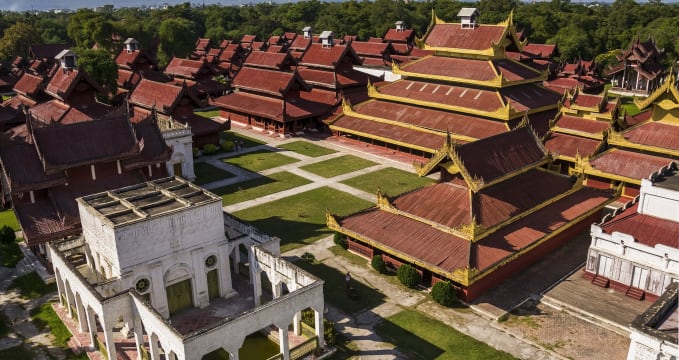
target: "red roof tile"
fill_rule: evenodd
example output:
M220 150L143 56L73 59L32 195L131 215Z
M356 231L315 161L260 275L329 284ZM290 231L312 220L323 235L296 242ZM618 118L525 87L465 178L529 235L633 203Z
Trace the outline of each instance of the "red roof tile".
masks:
M481 25L474 28L467 28L463 29L459 23L448 23L446 24L435 24L430 30L425 40L427 46L444 48L482 50L490 48L493 43L500 43L506 27L501 25Z
M384 36L384 41L401 42L409 42L413 40L415 35L414 30L410 29L402 30L404 31L399 31L394 28L390 28Z
M481 179L485 184L512 172L535 166L546 157L546 150L530 129L524 127L456 147L456 151L470 177Z
M555 44L537 44L529 43L523 46L523 52L524 52L536 57L549 58L556 55L557 45Z
M308 118L326 113L328 109L327 105L300 99L293 102L287 102L285 107L286 111L286 117L283 116L283 100L242 92L236 92L220 97L214 100L215 105L226 109L263 117L274 120L281 121Z
M651 174L660 168L670 163L673 159L662 157L638 153L614 148L590 160L592 167L602 172L639 180L646 178Z
M410 125L420 126L424 128L437 130L443 132L449 131L455 134L467 136L477 139L484 138L504 132L508 130L506 124L500 122L488 120L472 116L456 113L434 110L405 104L376 100L370 101L354 106L355 111L363 114L400 122Z
M119 53L115 59L116 63L121 66L131 67L135 63L137 59L141 54L141 50L129 51L123 48Z
M46 88L46 92L51 95L62 100L66 100L78 84L82 82L85 82L94 88L95 91L99 92L103 92L103 90L91 77L87 76L85 72L80 70L70 70L58 69L47 85Z
M561 128L569 129L592 134L600 134L604 131L610 129L611 125L607 122L587 119L580 117L569 115L562 115L558 120L557 125Z
M600 225L604 232L610 234L614 232L619 232L633 236L636 242L653 247L660 244L675 248L679 248L679 223L638 213L638 203Z
M30 113L37 119L47 124L57 122L63 124L67 124L87 121L101 116L111 111L110 106L100 103L93 103L71 106L58 100L53 100L38 104L30 109Z
M576 136L568 134L552 133L545 140L545 147L552 153L573 158L578 154L583 157L588 156L593 156L595 151L598 149L602 142L601 140L598 140Z
M603 204L610 199L610 192L587 188L583 188L567 196L548 206L501 229L476 243L476 252L472 254L471 266L482 271L535 242L561 228L592 209Z
M408 193L392 200L392 204L398 209L412 215L452 228L456 228L464 224L469 224L472 220L472 207L470 203L470 191L467 187L448 182L442 182L422 188L419 190Z
M500 72L508 81L520 81L539 77L541 74L535 70L530 69L514 61L502 60L495 60L492 62L485 60L477 60L461 58L434 56L427 56L416 61L405 64L400 68L404 71L428 75L444 76L479 81L487 81L495 79Z
M252 52L246 59L243 65L246 66L260 67L273 69L277 69L281 70L290 68L290 66L294 64L294 59L287 53L258 52Z
M62 217L52 205L52 203L48 198L34 203L18 203L13 205L15 213L21 225L24 238L28 246L35 246L41 243L54 239L62 238L70 235L74 235L80 232L80 226L71 222L64 222Z
M380 57L384 55L390 48L390 44L388 43L363 42L359 41L352 41L350 45L358 55L367 56L375 56Z
M361 61L350 46L342 45L335 45L331 47L325 47L321 44L316 43L311 45L304 53L298 65L304 65L312 67L318 67L335 68L342 63L345 62L352 64L360 65Z
M280 71L275 71L250 67L243 67L234 78L232 82L232 86L239 89L246 89L273 95L278 96L284 96L296 84L301 87L308 90L308 86L297 73L284 72Z
M624 132L625 139L633 143L661 148L675 151L679 151L679 126L667 123L653 122L647 122L631 128Z
M493 112L504 107L503 103L496 91L477 88L470 88L462 86L453 86L422 81L406 80L400 80L387 84L378 88L378 91L382 94L394 96L406 99L411 99L467 108L482 111Z
M350 216L340 221L341 226L358 233L391 249L396 253L403 253L444 270L452 272L456 269L465 269L469 262L470 242L466 240L439 230L431 226L410 218L375 209Z
M513 109L520 112L529 111L538 108L551 107L555 108L561 97L559 94L551 90L535 84L523 84L523 85L501 88L499 91L505 102L509 102Z
M594 107L598 109L600 104L604 101L603 96L599 95L593 95L580 92L575 96L573 100L575 104L584 107Z
M164 71L166 74L188 78L193 78L197 75L203 70L206 65L204 61L198 60L194 60L177 58L173 58L166 67Z
M415 129L388 124L375 122L351 116L343 115L333 122L331 128L362 136L366 136L361 134L367 134L370 136L387 142L394 143L398 142L412 145L429 150L433 152L441 148L445 141L445 137L433 135L431 133L419 131Z
M129 99L130 103L142 106L148 108L156 107L160 111L164 113L168 113L172 111L178 99L183 91L182 87L167 83L156 82L146 79L142 79L137 86L132 92Z
M302 36L298 36L296 37L295 37L291 45L290 44L290 49L297 50L305 50L311 45L312 41L313 40L309 38L305 38Z
M14 85L14 91L21 94L31 97L34 97L37 93L42 87L44 78L40 76L34 75L28 73L24 73Z

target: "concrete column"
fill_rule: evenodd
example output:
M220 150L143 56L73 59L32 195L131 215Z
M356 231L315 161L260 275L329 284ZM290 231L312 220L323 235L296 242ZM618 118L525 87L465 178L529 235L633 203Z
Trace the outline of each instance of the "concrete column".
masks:
M192 142L187 142L185 145L186 149L184 158L182 160L182 170L184 178L188 179L191 181L195 180L196 174L195 176L193 158Z
M140 350L144 345L143 332L142 328L142 324L138 314L132 314L133 318L132 322L134 325L133 333L137 349L137 360L142 360L142 354Z
M96 348L96 336L97 330L95 314L94 310L90 307L89 306L85 309L88 326L88 331L92 349L93 348Z
M279 329L279 343L280 353L283 354L283 360L290 360L289 345L288 333L288 329L287 325L282 327L277 325Z
M73 314L71 305L74 304L74 300L72 292L70 288L70 283L66 282L65 283L65 287L66 302L68 314L69 318L73 318Z
M302 313L300 312L296 312L293 318L293 330L295 335L301 335L301 325Z
M217 267L221 297L227 297L234 292L233 287L231 276L230 262L228 250L228 244L223 244L218 247L218 258Z
M160 359L160 355L158 343L158 339L156 334L154 333L148 335L149 339L150 356L150 360L158 360Z
M79 332L83 332L88 330L88 326L84 307L83 306L81 298L79 294L75 294L75 303L78 321L78 330Z
M167 358L167 360L177 360L177 359L176 355L174 351L169 351Z
M234 255L234 261L232 265L234 274L239 274L240 253L239 247L237 244L234 247L233 251Z
M104 321L102 325L104 331L105 345L109 360L117 360L117 355L115 346L115 342L113 336L112 326L111 326Z
M202 248L191 251L191 259L194 275L192 280L193 302L195 307L204 308L209 305L209 297L207 285L207 271L203 259L204 251Z
M254 274L251 270L251 278L253 287L255 306L259 306L261 303L262 288L261 281L261 274L259 271L255 271Z
M273 296L274 298L278 298L281 296L282 292L282 282L278 282L278 283L272 285L272 290Z
M318 343L320 347L324 347L325 346L324 339L324 330L323 313L318 311L314 309L315 325L315 329L316 335L318 338Z
M57 285L59 302L60 306L64 306L64 302L62 296L65 296L64 291L64 285L59 270L55 271L55 281Z
M238 350L234 350L236 351L229 352L230 358L230 360L239 360L239 354Z
M150 299L153 306L163 317L168 318L169 314L167 299L163 274L160 262L157 262L150 264L150 274L151 286Z

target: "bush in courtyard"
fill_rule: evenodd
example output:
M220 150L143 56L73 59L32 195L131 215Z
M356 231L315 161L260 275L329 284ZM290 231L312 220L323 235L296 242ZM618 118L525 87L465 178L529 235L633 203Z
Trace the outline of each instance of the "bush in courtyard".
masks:
M202 150L203 154L208 155L209 155L213 154L217 152L219 148L216 145L212 144L207 144L203 146Z
M0 242L5 243L12 243L16 241L16 236L14 230L10 227L6 225L3 225L0 229Z
M334 243L339 246L346 250L348 247L348 245L347 240L345 235L338 232L335 232L334 237Z
M221 149L226 152L230 152L234 151L235 146L233 141L224 141L221 145Z
M386 269L386 266L384 262L381 254L377 254L372 257L371 264L372 268L376 270L376 271L380 273L384 273Z
M447 306L451 306L455 303L456 299L455 289L450 282L446 281L438 281L433 287L431 293L433 300L442 305Z
M415 286L421 282L421 279L419 274L415 268L408 264L403 264L398 268L397 273L397 277L401 283L407 287L411 288Z
M325 345L330 347L335 345L337 333L334 327L334 322L328 320L324 317L324 335ZM315 312L311 309L306 309L302 311L302 322L312 328L316 327L315 326Z

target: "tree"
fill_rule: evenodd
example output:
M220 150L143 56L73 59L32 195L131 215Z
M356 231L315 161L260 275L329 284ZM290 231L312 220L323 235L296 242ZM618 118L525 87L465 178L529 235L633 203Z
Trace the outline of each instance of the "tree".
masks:
M91 48L96 44L105 49L110 49L112 44L113 26L104 15L88 9L79 9L70 19L67 29L68 34L78 47L87 48Z
M0 229L0 243L2 243L6 244L15 242L16 238L15 231L10 227L6 225L3 225Z
M78 55L78 65L83 70L102 86L110 93L114 92L117 87L117 76L118 67L110 53L103 49L91 49L77 48L73 51Z
M29 48L31 44L37 44L41 43L41 38L37 31L30 25L22 22L18 22L5 30L3 35L0 39L0 59L10 59L17 56L27 57Z
M402 284L406 286L411 288L415 286L421 282L421 278L420 275L415 268L408 264L403 264L398 268L397 273L397 277Z
M197 37L195 29L195 24L191 21L181 18L170 18L163 21L160 25L158 32L160 43L158 54L159 66L164 67L170 60L172 56L184 58L188 57L194 48Z

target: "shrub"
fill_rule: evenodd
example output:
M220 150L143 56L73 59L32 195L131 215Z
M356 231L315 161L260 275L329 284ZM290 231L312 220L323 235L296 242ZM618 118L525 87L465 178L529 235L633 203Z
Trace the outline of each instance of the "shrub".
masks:
M433 300L442 305L447 306L451 306L455 303L456 299L455 289L450 282L446 281L438 281L433 287L431 293Z
M0 242L7 244L16 242L16 236L14 230L10 227L6 225L3 225L0 229Z
M348 247L348 245L346 237L344 234L337 232L335 232L334 237L334 243L339 246L346 250Z
M407 287L411 288L415 286L421 282L421 279L419 274L415 268L408 264L403 264L398 268L397 273L397 277L401 283Z
M306 261L310 263L313 263L315 260L315 256L312 254L308 252L306 252L302 254L301 258Z
M324 339L327 346L335 346L337 333L334 327L334 322L327 320L329 319L324 318ZM302 311L302 322L311 327L315 327L315 315L313 309L306 309Z
M226 152L230 152L234 151L235 145L233 141L229 141L228 139L228 141L224 141L221 145L221 149Z
M216 145L212 144L207 144L203 146L202 150L203 154L208 155L209 155L213 154L217 152L219 148Z
M373 269L374 269L379 273L384 273L386 269L386 266L383 260L382 255L378 254L377 254L375 255L374 255L371 261L371 265Z

